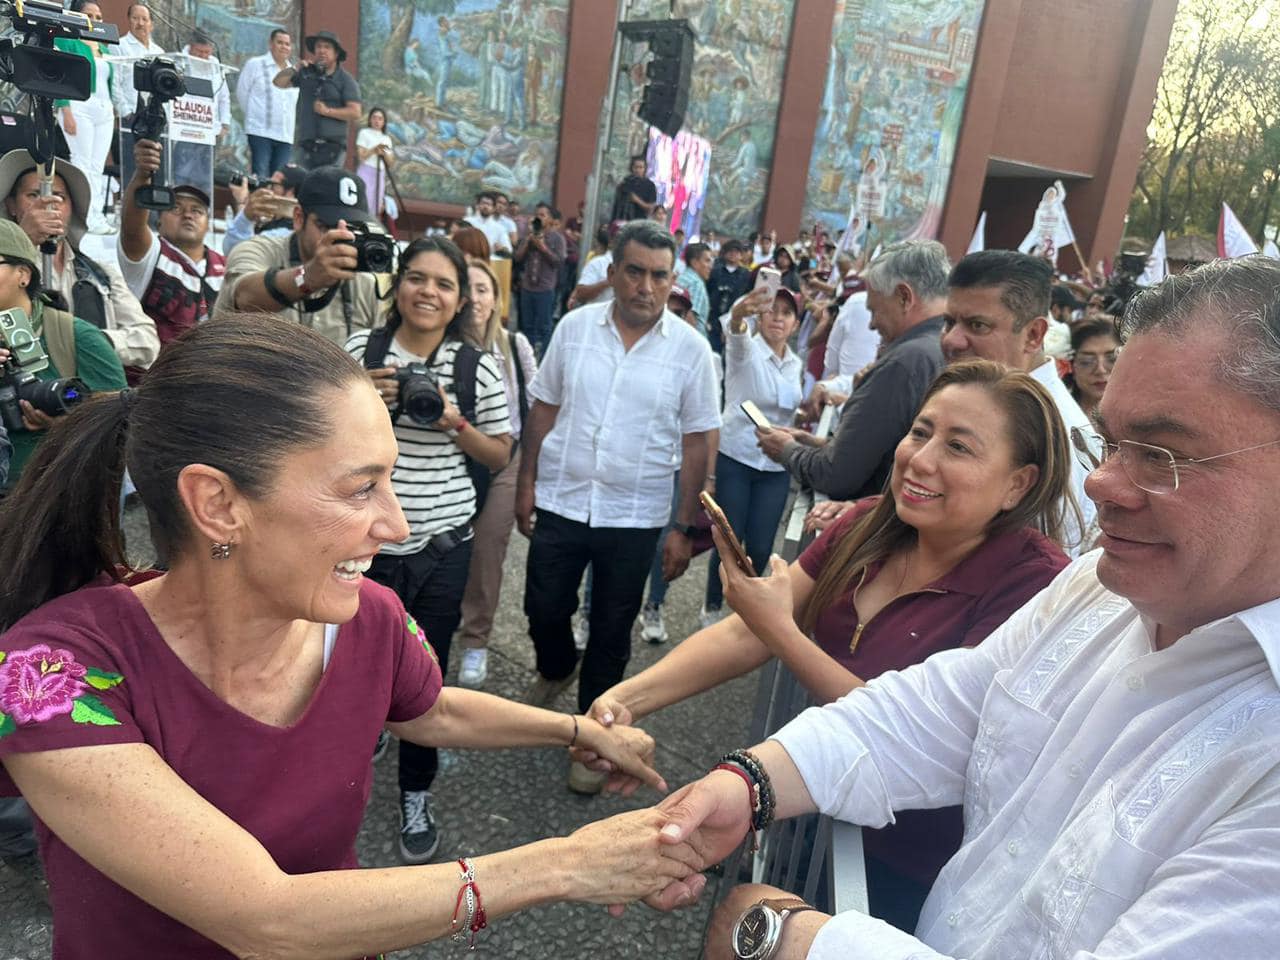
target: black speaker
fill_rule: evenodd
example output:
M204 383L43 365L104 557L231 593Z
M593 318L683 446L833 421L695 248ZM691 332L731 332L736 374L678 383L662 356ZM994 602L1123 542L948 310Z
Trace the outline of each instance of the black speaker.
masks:
M682 128L687 107L696 37L687 19L656 21L632 21L619 24L624 36L634 41L648 43L653 58L646 67L647 82L638 113L640 118L673 138Z

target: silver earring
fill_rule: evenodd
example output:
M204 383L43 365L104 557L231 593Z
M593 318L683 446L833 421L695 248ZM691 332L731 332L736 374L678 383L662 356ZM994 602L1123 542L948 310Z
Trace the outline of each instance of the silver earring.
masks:
M211 558L217 560L225 560L231 557L232 544L229 542L220 544L214 543L211 549Z

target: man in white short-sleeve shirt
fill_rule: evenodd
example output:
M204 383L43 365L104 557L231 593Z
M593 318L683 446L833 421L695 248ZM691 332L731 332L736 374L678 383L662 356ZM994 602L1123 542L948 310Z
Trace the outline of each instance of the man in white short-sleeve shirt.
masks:
M710 434L720 426L717 382L709 344L695 330L665 309L674 277L675 253L672 236L652 221L633 221L621 228L614 241L611 278L615 299L570 311L557 326L542 364L528 392L533 402L522 433L523 455L516 496L517 524L531 539L526 576L525 607L540 672L529 701L546 704L571 682L577 661L571 625L584 568L593 564L590 639L581 664L578 707L584 712L598 695L621 680L630 655L631 631L661 529L670 519L674 471L681 469L680 499L672 529L664 544L664 576L672 580L687 568L698 496L707 476ZM575 763L570 786L588 793L599 789L600 780Z
M1080 558L977 648L946 651L900 673L888 673L832 705L807 711L753 751L781 818L816 810L868 827L893 822L894 811L964 804L965 841L933 886L914 936L860 913L789 912L770 955L780 960L1010 960L1014 958L1169 960L1272 958L1280 914L1280 533L1273 495L1280 462L1280 262L1254 255L1210 264L1138 294L1125 313L1125 346L1100 405L1096 442L1107 458L1089 474L1088 492L1098 505L1102 548ZM717 770L664 804L676 823L672 844L699 832L696 845L711 863L742 839L753 802L738 773ZM782 893L769 887L747 886L732 892L714 919L707 956L734 956L730 941L743 909ZM685 881L663 893L664 904L689 890ZM779 611L791 592L776 573Z

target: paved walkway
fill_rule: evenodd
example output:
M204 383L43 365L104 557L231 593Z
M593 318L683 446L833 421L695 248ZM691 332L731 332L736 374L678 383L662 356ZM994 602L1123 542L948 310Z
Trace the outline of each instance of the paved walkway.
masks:
M562 750L461 752L446 753L433 796L443 838L438 860L505 849L551 835L564 835L591 821L657 800L649 790L632 799L577 797L566 790L567 758ZM621 920L611 919L600 906L562 904L495 921L480 941L478 951L488 956L556 960L594 960L599 957L694 958L698 953L707 907L661 916L643 907L629 909ZM673 786L700 775L726 750L743 744L756 689L753 675L654 716L644 725L659 740L658 768ZM507 577L493 638L487 691L518 699L533 677L533 654L521 609L526 542L516 533L506 565ZM49 960L51 915L26 877L0 865L0 960ZM398 823L394 746L378 765L376 783L357 846L365 866L394 866ZM706 569L705 555L669 590L666 605L667 628L672 638L686 636L696 628ZM459 956L459 947L447 942L394 954L398 959ZM635 641L632 671L652 663L666 648ZM141 511L131 507L126 525L132 544L147 543ZM566 693L558 707L570 711L576 702Z

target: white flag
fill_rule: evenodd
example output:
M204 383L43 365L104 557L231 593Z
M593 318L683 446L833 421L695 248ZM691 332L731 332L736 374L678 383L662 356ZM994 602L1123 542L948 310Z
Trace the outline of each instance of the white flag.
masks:
M981 252L985 250L985 228L987 216L986 211L982 211L965 255L977 252Z
M1262 252L1269 257L1280 259L1280 247L1272 240L1266 240L1264 243Z
M1235 258L1259 252L1258 248L1240 221L1228 205L1223 202L1218 233L1218 255L1224 258Z
M1152 286L1161 282L1167 277L1166 234L1162 231L1154 242L1143 273L1137 280L1139 286Z

